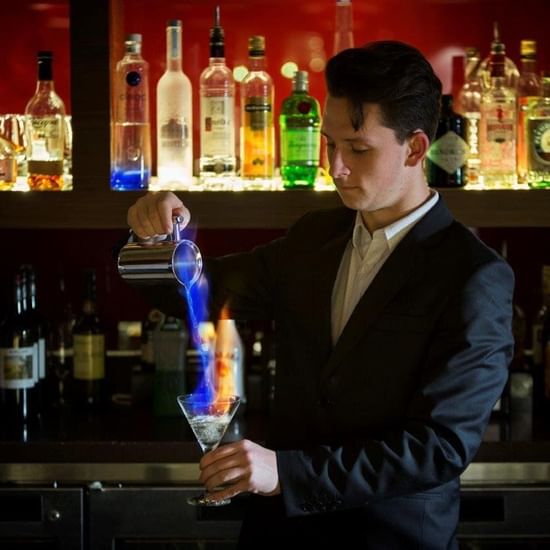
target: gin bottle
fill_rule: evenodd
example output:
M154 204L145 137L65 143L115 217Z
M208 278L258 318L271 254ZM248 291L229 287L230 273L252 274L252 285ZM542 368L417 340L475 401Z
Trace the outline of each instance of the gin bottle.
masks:
M159 80L157 86L157 165L158 183L149 187L153 189L187 189L192 185L193 169L192 121L192 87L189 79L182 70L181 20L169 20L166 27L167 47L166 70Z
M117 63L114 78L114 102L113 109L111 188L115 190L132 190L147 189L150 180L151 170L151 151L148 72L148 63L141 57L142 38L140 34L128 34L125 43L125 56Z
M313 187L319 165L320 145L320 109L318 101L308 94L308 73L304 71L297 71L294 75L292 83L292 94L283 101L280 118L281 174L285 188Z
M214 25L210 31L210 53L209 66L205 68L200 77L200 136L201 142L200 177L221 176L235 176L236 170L234 103L235 99L235 84L231 70L225 65L224 40L224 32L220 24L220 6L216 6L214 14Z
M27 173L27 182L31 190L59 190L63 189L64 125L65 109L63 101L55 92L53 77L53 55L51 51L40 51L37 56L38 62L38 79L35 93L28 103L25 110Z
M265 69L265 40L263 36L252 36L249 40L249 71L241 83L241 136L240 140L241 154L241 176L246 179L261 179L272 178L274 174L275 143L273 113L274 97L274 88L272 79ZM261 189L265 187L265 182L252 183L248 182L247 188L256 188Z
M492 45L491 57L489 65L490 75L490 87L483 91L481 98L480 143L481 179L485 188L512 187L516 184L516 97L515 90L506 85L505 62L505 49L504 44L495 39Z
M526 133L527 147L527 177L530 188L550 188L550 72L545 70L542 74L542 96L532 104L528 111L527 118L527 129Z

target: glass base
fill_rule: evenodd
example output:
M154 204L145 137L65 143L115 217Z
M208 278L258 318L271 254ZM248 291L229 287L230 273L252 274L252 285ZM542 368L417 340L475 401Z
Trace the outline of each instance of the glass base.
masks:
M214 507L226 505L230 504L231 499L216 500L216 501L209 499L205 493L199 495L191 496L187 498L187 503L194 506L209 506Z

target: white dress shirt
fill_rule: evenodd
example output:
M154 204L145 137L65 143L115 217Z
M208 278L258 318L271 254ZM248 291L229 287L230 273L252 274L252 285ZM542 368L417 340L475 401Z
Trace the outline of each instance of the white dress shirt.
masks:
M437 202L440 196L433 188L431 197L419 207L404 217L385 227L375 230L372 237L363 222L361 212L357 212L352 238L348 244L343 255L333 289L331 309L332 335L333 345L337 341L357 304L386 260L399 243L414 226Z

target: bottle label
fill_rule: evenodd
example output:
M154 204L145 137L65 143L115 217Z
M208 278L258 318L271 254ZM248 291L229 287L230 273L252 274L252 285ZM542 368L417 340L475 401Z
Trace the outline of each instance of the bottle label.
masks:
M320 143L320 133L318 128L306 128L292 129L286 128L283 132L281 138L281 149L282 161L286 163L301 162L311 163L313 165L318 165L319 161Z
M161 147L164 148L174 150L174 149L181 150L185 149L189 144L189 128L187 123L188 122L181 118L172 118L161 125L160 130Z
M27 159L35 161L44 161L63 160L64 146L64 121L62 115L46 117L38 117L27 114L27 141Z
M479 134L480 112L467 112L464 116L466 120L466 129L467 141L469 149L469 154L470 158L475 158L479 156Z
M452 174L465 165L469 150L468 144L458 135L454 131L449 131L432 143L428 151L427 156L432 162L449 174Z
M75 379L84 380L98 380L105 378L105 354L104 335L100 334L85 335L75 334L73 344L73 355L74 375Z
M227 97L205 97L201 98L201 156L234 156L235 139L234 116L234 106L233 97Z
M491 173L516 173L516 138L515 109L511 109L503 106L482 110L482 117L480 133L481 151L481 168L482 172Z
M271 104L266 97L250 97L245 99L244 111L244 126L251 129L253 131L262 131L272 126L273 122L273 118L272 114L273 110Z
M0 348L0 387L7 389L22 389L34 387L38 377L37 366L37 354L34 345L30 347L14 348Z
M550 118L533 118L528 119L527 129L529 142L529 168L539 169L542 167L550 167Z

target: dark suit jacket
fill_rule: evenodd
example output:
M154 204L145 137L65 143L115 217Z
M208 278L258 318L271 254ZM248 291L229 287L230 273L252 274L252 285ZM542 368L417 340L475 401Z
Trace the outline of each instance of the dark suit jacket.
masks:
M331 293L340 261L353 229L355 212L344 208L312 213L299 220L283 238L246 254L229 256L207 263L215 306L227 305L235 318L274 318L276 325L276 391L267 446L276 449L282 495L278 497L252 497L250 511L241 534L241 547L266 548L290 539L340 548L344 540L356 540L358 549L444 549L456 547L455 532L458 522L459 476L477 452L491 411L504 386L513 349L511 329L513 274L508 265L469 231L453 219L441 196L435 207L421 219L393 251L358 304L335 347L331 342Z

